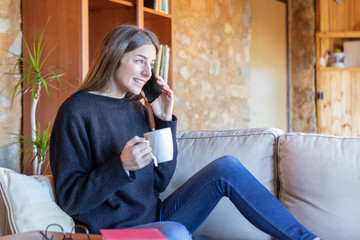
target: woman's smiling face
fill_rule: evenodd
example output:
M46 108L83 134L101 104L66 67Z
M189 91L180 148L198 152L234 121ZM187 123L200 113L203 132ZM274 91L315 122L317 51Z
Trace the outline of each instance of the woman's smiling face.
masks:
M151 77L151 70L155 62L156 58L156 48L151 44L146 44L138 48L123 55L119 68L115 72L113 80L113 84L116 88L117 95L124 97L126 93L130 92L135 95L140 94L143 86Z

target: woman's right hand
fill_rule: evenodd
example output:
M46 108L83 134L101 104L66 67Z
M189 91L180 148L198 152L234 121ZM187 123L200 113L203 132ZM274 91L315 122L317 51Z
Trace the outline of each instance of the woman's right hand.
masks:
M152 150L150 146L148 141L143 138L136 136L135 137L128 141L125 146L120 156L124 169L129 171L133 170L137 170L142 168L152 162Z

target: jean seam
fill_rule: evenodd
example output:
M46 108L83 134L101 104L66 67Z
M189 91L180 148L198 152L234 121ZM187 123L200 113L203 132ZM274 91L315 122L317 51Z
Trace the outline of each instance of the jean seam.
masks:
M228 185L232 187L236 193L240 196L247 205L251 208L261 217L265 220L272 226L276 229L282 234L290 240L291 240L291 237L284 233L274 224L267 218L261 214L260 215L259 209L250 204L248 199L243 196L243 194L239 193L236 189L233 184L230 183L228 179L225 179L221 177L218 179L212 179L211 181L207 182L200 187L200 189L202 189L210 184L211 184L211 182L220 180L221 181L225 181ZM195 197L200 191L201 190L197 190L189 200L178 209L175 214L170 217L169 220L171 220L177 216L175 215L178 215L181 209L182 208L187 206L191 200L195 198Z

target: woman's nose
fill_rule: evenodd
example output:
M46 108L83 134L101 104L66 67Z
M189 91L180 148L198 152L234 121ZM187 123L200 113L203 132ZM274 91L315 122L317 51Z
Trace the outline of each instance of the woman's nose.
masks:
M150 77L152 73L152 71L151 73L152 67L150 66L145 66L142 72L142 73L144 76L145 77Z

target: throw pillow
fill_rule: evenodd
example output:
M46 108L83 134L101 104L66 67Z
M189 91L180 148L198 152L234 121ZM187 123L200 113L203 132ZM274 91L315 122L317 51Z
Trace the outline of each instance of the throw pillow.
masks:
M13 234L35 230L45 230L48 225L55 223L61 225L65 231L70 232L73 226L75 225L73 219L62 210L55 202L54 193L51 174L50 176L29 176L15 172L12 170L4 168L0 168L0 185L1 195L6 208L6 215L11 231Z

